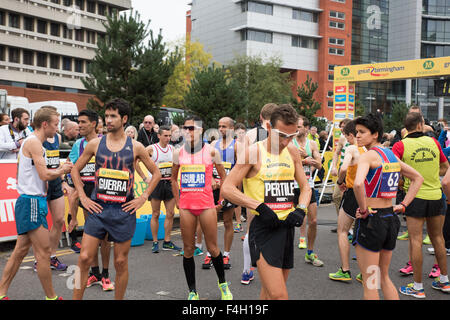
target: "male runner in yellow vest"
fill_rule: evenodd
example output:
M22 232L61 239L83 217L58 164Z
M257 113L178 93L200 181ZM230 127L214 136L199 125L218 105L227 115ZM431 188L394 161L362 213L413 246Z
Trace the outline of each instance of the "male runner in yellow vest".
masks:
M422 282L422 233L424 222L426 221L428 232L436 252L436 256L441 272L440 278L432 284L433 288L446 292L450 292L450 285L448 280L446 254L442 230L444 219L442 212L443 207L441 185L439 177L444 175L449 167L448 162L438 142L433 138L424 135L424 120L421 114L416 112L411 112L406 115L405 124L408 135L401 141L396 143L392 150L396 156L419 172L425 180L415 198L406 208L407 225L409 234L410 256L413 269L414 284L399 288L401 293L419 298L426 298ZM405 178L404 188L406 192L410 185L410 180Z
M223 197L233 203L248 208L255 216L250 225L249 240L252 264L257 267L261 280L261 299L288 299L286 283L290 271L293 267L294 236L295 232L294 227L301 227L311 196L311 191L302 167L300 154L294 145L290 143L297 134L297 125L298 115L291 105L280 105L273 110L268 128L268 138L249 147L244 155L238 155L238 161L224 182L221 191ZM299 203L296 209L293 204L294 192L294 179L298 182L300 189ZM237 188L243 182L244 194Z

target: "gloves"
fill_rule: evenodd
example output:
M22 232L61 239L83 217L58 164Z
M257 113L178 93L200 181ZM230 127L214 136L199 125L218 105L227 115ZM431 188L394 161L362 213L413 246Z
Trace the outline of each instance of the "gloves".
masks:
M303 224L304 218L306 214L304 210L297 208L289 214L285 220L285 223L287 227L299 227Z
M278 227L281 223L281 222L275 212L271 209L270 209L266 204L262 203L254 210L259 213L259 215L261 222L265 225L269 227L274 228Z

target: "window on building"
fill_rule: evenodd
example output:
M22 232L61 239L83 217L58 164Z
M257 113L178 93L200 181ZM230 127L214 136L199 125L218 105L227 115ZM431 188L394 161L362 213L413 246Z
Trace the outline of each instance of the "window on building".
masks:
M30 65L34 65L34 55L33 51L27 50L23 50L23 64Z
M329 27L343 30L344 28L345 30L345 23L341 22L331 21L329 23Z
M66 6L72 6L73 3L72 0L63 0L63 4Z
M20 28L20 16L17 14L9 13L9 27L18 28Z
M317 39L299 36L292 36L292 46L297 47L313 49L318 49L318 41Z
M331 90L332 91L327 91L327 96L328 98L332 98L334 96L334 92Z
M98 14L104 16L106 16L107 12L107 7L103 4L99 3L98 6Z
M63 57L63 70L70 71L72 71L72 59L69 57Z
M59 37L60 35L60 25L56 23L51 23L50 30L51 35L54 36Z
M329 44L332 45L344 46L345 45L345 41L344 39L336 38L329 38Z
M328 71L332 71L332 73L337 65L331 64L329 64L328 67Z
M334 107L333 102L332 100L328 100L327 104L328 108L333 108Z
M78 41L83 42L84 40L84 30L82 29L76 29L75 32L75 40Z
M258 31L256 30L246 29L241 31L241 40L244 41L248 40L262 42L268 43L272 43L273 39L273 34L270 32Z
M0 45L0 61L5 61L5 52L6 50L4 46Z
M345 13L336 11L330 11L329 14L330 17L333 18L341 19L345 19Z
M64 24L63 29L63 38L72 40L73 38L73 30L72 30L68 28Z
M44 34L47 34L47 22L43 20L38 20L37 23L37 32Z
M24 28L25 30L33 32L34 30L34 18L30 17L24 17Z
M332 2L345 3L345 0L331 0Z
M245 1L243 2L242 3L242 12L248 12L246 11L270 15L273 15L273 5L271 4L261 3L254 1Z
M345 54L345 50L343 49L333 48L329 48L329 54L343 56Z
M14 63L20 63L20 50L18 48L14 48L10 47L9 50L9 62Z
M85 4L84 0L76 0L75 3L76 6L81 10L85 10L84 5Z
M75 72L82 73L84 72L83 67L84 65L83 60L77 59L75 61Z
M4 11L0 11L0 25L5 25L5 13Z
M317 23L318 21L318 14L314 12L311 12L303 10L297 9L293 9L293 19L300 20Z
M96 13L96 3L93 1L87 1L87 11L91 13Z
M56 55L51 54L50 57L50 67L53 69L60 69L60 57Z
M46 68L47 66L47 54L45 53L38 52L37 55L37 66Z
M330 81L334 81L334 74L328 74L328 80Z
M95 44L96 42L96 33L92 31L86 31L86 42L91 44Z
M56 4L60 4L60 0L51 0L51 2Z

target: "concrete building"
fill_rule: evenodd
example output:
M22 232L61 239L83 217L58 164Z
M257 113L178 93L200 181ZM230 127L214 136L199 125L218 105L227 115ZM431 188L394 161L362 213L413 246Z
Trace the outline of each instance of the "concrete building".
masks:
M282 71L289 71L298 86L306 80L307 75L320 84L315 98L322 103L322 108L317 115L332 119L333 72L335 65L347 65L351 63L351 36L352 14L352 0L219 0L193 0L191 4L192 8L187 16L187 32L191 37L192 41L199 41L204 45L206 50L212 53L213 59L225 65L231 62L238 55L259 55L264 57L277 56L282 60Z
M105 29L102 23L106 21L106 16L116 10L120 11L130 9L132 0L0 0L0 88L8 90L8 95L22 96L27 97L30 102L50 100L76 101L79 109L84 108L90 96L86 92L81 79L86 76L90 61L94 58L98 40L105 35Z

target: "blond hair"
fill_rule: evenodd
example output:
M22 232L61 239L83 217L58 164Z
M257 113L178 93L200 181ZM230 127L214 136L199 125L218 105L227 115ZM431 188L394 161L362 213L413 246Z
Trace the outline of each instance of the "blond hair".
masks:
M40 129L42 125L43 122L49 122L51 121L53 116L55 116L59 117L59 113L57 112L56 108L49 106L44 106L35 112L33 119L33 123L36 129Z

